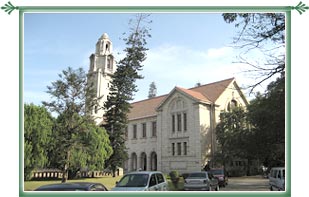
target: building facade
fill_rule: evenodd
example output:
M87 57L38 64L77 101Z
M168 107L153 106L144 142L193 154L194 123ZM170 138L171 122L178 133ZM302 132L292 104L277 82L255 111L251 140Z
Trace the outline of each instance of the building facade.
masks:
M169 94L133 103L131 111L129 114L129 122L126 134L126 146L128 150L129 159L126 163L125 168L126 172L139 169L146 170L159 170L163 172L168 172L175 170L182 172L197 171L201 170L206 163L211 160L216 149L216 144L215 127L220 120L219 118L221 111L227 111L236 106L241 106L246 107L248 103L245 97L241 91L234 78L228 79L197 87L188 89L175 87Z
M132 103L132 107L128 116L129 122L125 133L126 143L129 159L125 162L124 171L127 172L139 169L146 170L159 170L166 173L175 170L180 172L199 171L207 162L211 160L216 149L216 144L215 127L220 120L219 118L221 111L227 111L236 106L241 106L246 107L248 103L245 97L234 78L232 78L188 89L176 87L168 94ZM107 99L109 84L112 76L116 69L112 52L112 43L108 38L107 34L103 34L96 44L96 52L90 56L89 82L91 82L95 88L98 98L101 98L100 104L97 108L93 109L92 114L98 124L102 123L104 112L103 108L104 103Z

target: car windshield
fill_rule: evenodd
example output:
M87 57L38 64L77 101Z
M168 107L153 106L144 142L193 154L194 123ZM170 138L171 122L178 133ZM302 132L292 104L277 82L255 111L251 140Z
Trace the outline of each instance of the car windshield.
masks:
M194 179L205 178L206 178L206 173L192 173L190 174L189 174L188 178Z
M149 175L147 174L130 174L126 175L118 182L117 187L143 187L147 186L148 183L148 179Z
M224 173L222 169L218 169L216 170L210 170L210 172L214 175L223 175Z

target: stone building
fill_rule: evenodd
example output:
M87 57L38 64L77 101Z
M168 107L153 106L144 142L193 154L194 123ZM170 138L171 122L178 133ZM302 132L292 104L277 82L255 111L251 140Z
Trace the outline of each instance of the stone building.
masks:
M130 171L141 168L143 170L159 170L165 172L176 170L180 172L186 172L200 170L211 159L216 148L216 142L215 129L216 125L219 121L219 116L222 111L229 110L235 106L246 106L248 103L245 97L241 91L234 78L224 80L188 89L175 87L169 94L133 103L131 111L129 114L129 122L126 134L126 146L128 149L129 159L126 163L125 170Z
M186 172L200 170L205 165L207 161L211 160L216 149L216 144L215 128L219 120L220 113L236 106L247 106L248 102L233 77L224 80L188 89L177 87L171 90L168 94L132 103L132 108L128 116L129 122L125 135L129 159L125 162L124 171L127 172L139 169L146 170L159 170L163 172L169 172L172 170L176 170L180 172ZM110 77L116 69L113 59L112 52L112 44L107 35L103 34L96 46L96 53L90 56L90 66L89 73L95 73L94 77L90 79L96 83L98 97L103 95L102 104L106 99L105 95L108 95L108 84L110 81ZM96 119L99 125L105 112L93 109L93 115ZM108 63L110 58L112 63Z

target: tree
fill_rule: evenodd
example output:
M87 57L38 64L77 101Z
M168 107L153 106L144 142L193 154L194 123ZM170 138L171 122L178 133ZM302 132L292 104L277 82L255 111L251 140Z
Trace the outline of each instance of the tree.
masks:
M53 123L54 119L44 106L37 106L33 104L25 104L24 107L24 179L28 181L31 177L31 172L34 170L46 167L50 163L49 159L47 155L51 138Z
M142 70L142 63L146 58L146 54L147 48L145 48L147 38L150 37L149 28L143 24L148 23L147 19L149 15L141 14L137 14L135 20L131 20L131 24L130 33L125 40L127 46L124 51L126 55L117 65L117 69L113 75L110 90L110 94L107 101L104 106L106 110L105 119L106 123L105 127L109 134L111 145L113 148L113 153L108 161L108 165L111 169L114 176L117 166L123 166L123 162L127 159L127 151L126 153L124 134L128 122L127 118L130 108L130 104L129 102L133 100L134 93L137 92L137 87L134 82L138 79L142 79L142 76L138 72Z
M284 166L285 162L285 84L284 75L268 86L267 91L264 95L260 94L247 106L247 111L237 108L229 112L221 113L220 120L216 128L216 134L219 145L219 152L216 153L216 160L225 166L226 162L230 161L235 157L248 160L248 164L253 160L259 160L265 167ZM249 174L249 165L247 165L247 174Z
M59 74L60 79L52 83L52 86L47 86L48 90L47 93L51 94L51 102L43 102L43 104L58 115L55 124L53 136L55 138L53 148L51 155L53 159L53 165L61 168L63 172L63 177L62 182L66 182L68 178L68 172L75 167L95 166L102 169L104 166L103 161L107 159L112 152L106 132L96 126L91 116L86 113L86 106L93 106L97 104L97 101L91 88L86 85L86 75L83 69L81 68L75 70L69 67L67 70L63 70L61 75ZM90 156L98 159L91 160L85 158ZM78 164L76 161L76 157L81 157ZM90 149L94 147L97 152L94 152ZM99 165L94 164L93 161L97 161ZM95 139L101 139L100 142Z
M156 97L157 91L156 85L155 82L152 82L149 87L148 99L149 98L151 98Z
M248 108L248 118L252 125L252 129L257 143L256 143L258 152L256 153L263 165L269 167L277 166L281 166L285 164L285 84L284 75L275 81L268 85L267 91L264 95L260 94L252 101Z
M250 93L259 85L275 76L279 76L285 73L285 13L226 13L222 16L227 23L234 23L236 28L241 28L233 42L234 47L242 49L242 52L239 56L240 62L251 66L252 69L245 71L249 73L256 79L256 83L252 84L247 87L251 89ZM252 58L257 56L257 54L261 54L264 59L259 58L254 62Z
M242 159L246 159L249 165L251 160L255 159L254 154L256 147L253 142L253 138L251 130L249 128L249 124L246 113L243 108L237 107L230 110L232 111L221 113L220 117L220 121L216 128L216 134L217 140L219 144L219 151L214 155L216 156L215 160L223 165L225 169L226 164L236 158ZM247 175L249 172L249 167L247 164Z
M195 85L195 87L200 87L202 85L201 82L197 82Z

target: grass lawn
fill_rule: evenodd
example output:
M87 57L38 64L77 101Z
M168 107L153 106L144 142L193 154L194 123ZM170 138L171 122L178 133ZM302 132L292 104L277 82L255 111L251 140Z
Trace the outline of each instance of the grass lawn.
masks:
M101 183L109 190L115 186L116 181L119 181L121 177L122 176L115 177L109 176L105 176L107 177L93 178L84 178L72 180L68 180L67 182L94 182ZM61 179L57 180L53 180L39 181L25 181L24 184L24 190L27 191L31 191L39 187L40 186L44 185L57 183L61 183Z
M67 182L94 182L101 183L106 186L108 190L111 190L115 185L116 181L118 181L120 180L122 176L115 177L109 176L105 176L107 177L93 178L84 178L72 180L68 180ZM57 180L53 180L39 181L25 181L24 184L24 190L27 191L31 191L39 187L40 186L44 185L57 183L61 183L61 179ZM183 183L183 178L181 177L178 184L178 188L176 189L169 178L167 179L168 183L169 190L172 191L179 191L183 190L183 186L184 182Z

